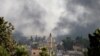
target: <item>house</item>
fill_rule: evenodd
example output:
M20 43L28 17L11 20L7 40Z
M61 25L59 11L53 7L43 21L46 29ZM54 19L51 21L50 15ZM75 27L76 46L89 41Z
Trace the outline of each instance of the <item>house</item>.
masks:
M36 42L36 41L31 44L31 49L32 47L31 52L31 56L39 56L40 51L41 53L41 48L45 48L43 47L47 48L48 51L47 51L50 56L52 56L56 54L56 45L55 40L52 36L51 33L50 33L49 37L43 41L41 40L38 42Z
M56 55L59 56L63 56L63 50L57 50Z
M78 51L72 51L74 50L70 51L72 50L68 51L62 56L84 56L84 54L82 52Z
M31 56L40 56L41 49L32 49L31 52Z

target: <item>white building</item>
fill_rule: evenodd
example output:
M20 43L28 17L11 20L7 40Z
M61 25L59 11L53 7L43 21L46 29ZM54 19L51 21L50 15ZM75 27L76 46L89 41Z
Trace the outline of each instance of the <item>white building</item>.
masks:
M77 51L66 51L68 52L64 55L62 56L84 56L83 52Z

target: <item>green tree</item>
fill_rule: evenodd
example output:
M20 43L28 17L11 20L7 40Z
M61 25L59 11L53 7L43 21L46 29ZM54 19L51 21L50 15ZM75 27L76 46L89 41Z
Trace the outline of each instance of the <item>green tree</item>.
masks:
M76 37L75 39L75 43L77 43L86 48L89 47L89 40L86 38L80 37ZM87 43L87 44L86 45L86 43Z
M29 56L26 54L27 52L28 51L24 50L26 48L19 48L19 44L16 43L16 41L14 41L12 34L13 29L14 31L14 26L10 23L9 23L6 21L5 21L3 17L0 17L0 56ZM21 53L24 53L24 55L17 55ZM21 47L21 46L20 45L20 47Z
M100 56L100 29L96 29L96 31L92 34L87 35L89 36L90 46L88 49L88 56Z
M0 56L10 56L10 55L7 51L6 49L1 46L0 47Z
M73 39L72 41L71 37L66 37L66 39L62 40L65 52L67 50L71 50L73 46Z
M24 45L18 45L16 48L16 52L15 52L14 56L28 56L28 51Z
M43 51L41 53L40 51L40 56L49 56L47 52L47 49L45 48L40 49Z
M13 54L14 48L14 40L12 38L12 30L14 30L14 28L12 24L7 22L8 21L5 21L3 17L0 17L0 46L4 47L10 54L11 56Z

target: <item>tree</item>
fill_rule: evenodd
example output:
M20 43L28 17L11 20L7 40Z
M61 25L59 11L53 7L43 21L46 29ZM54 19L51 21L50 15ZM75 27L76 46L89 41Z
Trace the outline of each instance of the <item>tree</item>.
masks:
M14 40L12 38L12 30L14 30L14 28L12 24L7 22L8 21L5 21L3 17L0 17L0 46L4 47L10 54L11 56L13 54L14 48Z
M45 48L40 49L43 51L41 53L40 51L40 56L49 56L47 52L47 49Z
M1 46L0 47L0 56L10 56L10 55L7 51L6 49Z
M28 51L24 45L19 45L16 47L16 51L14 55L15 56L28 56L28 52L26 51Z
M67 50L71 50L73 46L73 41L70 37L66 37L66 39L62 40L65 51Z
M100 56L100 29L96 29L96 31L92 34L87 35L89 36L90 46L88 49L88 56Z
M34 41L34 40L32 36L30 38L31 43L32 42Z
M87 38L79 37L81 36L75 38L75 43L77 43L86 48L89 47L89 40ZM87 44L86 45L86 43L87 43Z
M12 31L14 30L14 26L10 23L9 23L6 21L5 21L3 17L0 17L0 56L28 56L26 53L28 52L24 50L26 48L22 49L24 48L18 48L22 46L18 46L20 45L16 43L16 40L15 42L12 36ZM24 55L17 55L21 53L24 53Z

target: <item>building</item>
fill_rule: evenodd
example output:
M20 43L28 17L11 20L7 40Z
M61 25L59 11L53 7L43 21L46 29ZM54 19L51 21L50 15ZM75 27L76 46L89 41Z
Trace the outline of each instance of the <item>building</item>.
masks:
M78 51L67 51L67 56L69 55L70 56L84 56L84 54L82 52Z
M45 48L43 47L47 48L48 52L49 55L52 56L56 54L55 51L56 53L56 48L55 39L53 38L51 32L49 36L49 37L43 41L42 40L38 42L33 42L31 46L32 47L31 52L31 56L39 56L40 51L41 53L41 48Z
M55 39L53 38L51 32L47 40L47 46L49 55L52 56L56 54L55 51L56 53L56 48Z
M31 56L40 56L41 49L32 49L31 52Z

